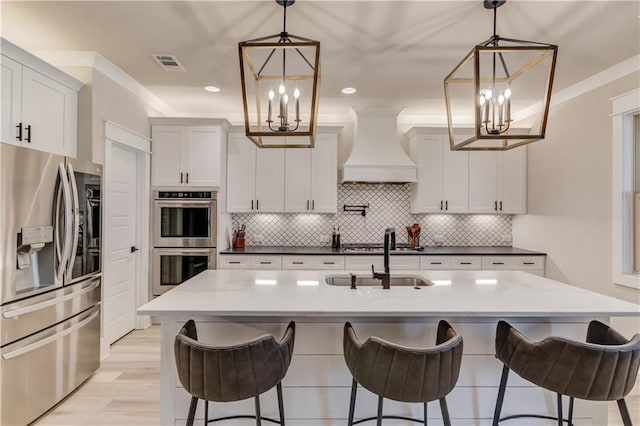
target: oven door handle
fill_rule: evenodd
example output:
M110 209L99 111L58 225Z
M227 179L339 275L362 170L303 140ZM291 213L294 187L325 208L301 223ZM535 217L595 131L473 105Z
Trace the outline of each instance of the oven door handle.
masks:
M215 200L208 199L206 200L189 200L185 199L181 200L168 200L162 199L164 200L155 200L155 204L160 207L165 206L172 206L172 207L177 205L182 206L189 206L193 205L200 206L209 206L215 204Z
M177 248L173 249L156 249L155 252L158 255L173 255L206 254L211 254L215 256L215 248L192 248L194 249L188 248Z

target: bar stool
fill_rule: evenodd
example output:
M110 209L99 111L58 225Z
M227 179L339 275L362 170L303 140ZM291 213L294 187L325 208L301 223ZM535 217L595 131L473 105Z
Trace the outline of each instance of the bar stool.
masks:
M574 398L593 401L617 401L618 406L625 426L632 426L628 410L624 399L633 387L638 372L640 361L640 334L636 334L630 341L610 327L598 321L591 321L588 327L586 343L578 342L558 337L550 337L538 342L530 341L508 323L501 320L497 326L495 345L497 358L504 363L492 425L497 426L500 421L523 417L532 417L556 420L559 426L565 421L572 426ZM534 415L514 415L500 418L508 376L510 370L532 383L557 394L557 417ZM562 395L569 396L568 420L562 420Z
M436 346L428 348L414 348L397 345L376 337L371 337L363 343L359 341L351 324L347 322L344 327L344 337L343 344L345 361L353 377L348 422L349 426L377 418L377 426L382 425L382 419L394 419L407 420L427 424L427 402L439 400L445 426L451 424L445 397L454 388L459 374L463 350L463 340L446 321L440 321L437 328ZM382 416L383 398L404 402L423 402L424 420L398 416ZM378 396L377 416L354 421L354 416L357 388L358 384Z
M196 323L190 319L181 329L174 342L174 350L178 375L180 382L186 391L192 395L187 421L188 426L193 425L198 399L205 400L205 425L212 422L243 418L256 419L256 425L260 426L262 420L285 425L281 381L287 372L292 357L295 335L295 325L293 321L289 323L281 340L277 342L272 335L265 335L244 343L227 347L215 347L197 341ZM208 401L221 402L239 401L251 397L255 398L255 415L230 416L208 420ZM280 421L260 416L260 395L273 388L276 385Z

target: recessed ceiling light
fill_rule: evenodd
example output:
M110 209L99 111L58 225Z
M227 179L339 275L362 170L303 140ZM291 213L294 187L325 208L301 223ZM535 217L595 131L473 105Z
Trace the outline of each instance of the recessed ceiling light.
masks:
M215 86L207 86L203 89L209 92L216 93L220 92L221 90L221 89Z
M351 87L346 87L341 90L341 91L343 94L352 95L350 94L355 94L357 90L355 88Z

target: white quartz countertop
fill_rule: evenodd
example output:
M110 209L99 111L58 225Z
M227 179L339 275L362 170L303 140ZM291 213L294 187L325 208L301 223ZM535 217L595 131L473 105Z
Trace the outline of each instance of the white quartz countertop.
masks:
M433 281L438 285L415 289L411 287L392 287L389 291L378 287L360 287L356 290L325 284L325 275L348 275L343 271L270 271L248 270L207 270L138 309L138 314L163 316L193 315L228 316L338 317L567 317L602 316L640 316L640 306L549 279L518 271L392 271L392 275L405 275L420 276ZM357 275L371 275L363 271Z

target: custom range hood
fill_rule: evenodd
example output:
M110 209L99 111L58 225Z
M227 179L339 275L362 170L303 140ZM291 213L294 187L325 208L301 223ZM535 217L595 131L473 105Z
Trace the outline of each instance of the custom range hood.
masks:
M399 142L398 134L397 119L401 109L385 108L353 108L349 111L354 120L354 145L351 153L341 170L341 183L391 183L395 184L413 182L417 180L416 166L405 153Z

